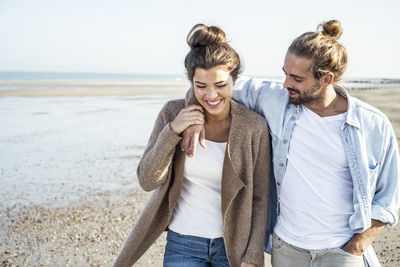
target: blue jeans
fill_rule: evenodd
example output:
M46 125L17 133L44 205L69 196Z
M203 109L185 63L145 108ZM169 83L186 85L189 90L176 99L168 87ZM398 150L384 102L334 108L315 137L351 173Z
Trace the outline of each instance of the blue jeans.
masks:
M165 250L163 266L166 267L218 267L230 267L226 254L224 242L222 237L214 239L200 237L188 235L184 235L168 230L167 237L167 242Z

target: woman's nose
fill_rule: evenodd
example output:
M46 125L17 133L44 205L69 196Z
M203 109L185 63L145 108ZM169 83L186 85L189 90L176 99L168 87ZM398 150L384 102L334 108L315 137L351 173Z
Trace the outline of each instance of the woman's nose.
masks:
M212 99L216 98L218 94L217 95L217 90L213 89L215 88L211 88L207 90L207 92L206 96L208 99Z

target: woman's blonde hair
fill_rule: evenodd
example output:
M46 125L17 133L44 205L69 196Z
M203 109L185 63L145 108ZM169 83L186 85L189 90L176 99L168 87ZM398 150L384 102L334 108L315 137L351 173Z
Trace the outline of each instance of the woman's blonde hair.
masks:
M319 79L324 75L330 72L334 74L334 82L338 82L341 78L346 69L347 63L347 52L345 48L338 40L342 34L342 28L340 22L336 20L329 20L331 21L324 22L319 25L316 32L308 32L303 34L294 40L287 51L298 56L312 59L312 63L309 70L313 73L315 79Z

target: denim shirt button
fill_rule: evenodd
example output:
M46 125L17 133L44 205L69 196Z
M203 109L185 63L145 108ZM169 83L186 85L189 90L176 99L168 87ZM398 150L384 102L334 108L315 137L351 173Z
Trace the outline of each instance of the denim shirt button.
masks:
M284 144L288 143L287 142L287 140L285 139L281 142Z
M284 165L285 164L281 163L280 162L279 167L283 167Z
M294 115L293 117L292 115L290 118L291 121L294 121L295 119Z

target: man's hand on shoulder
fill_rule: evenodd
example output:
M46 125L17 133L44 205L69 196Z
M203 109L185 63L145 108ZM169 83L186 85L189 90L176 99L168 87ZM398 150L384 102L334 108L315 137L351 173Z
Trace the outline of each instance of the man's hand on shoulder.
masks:
M185 151L188 157L193 157L195 154L196 149L197 145L197 141L199 140L200 144L203 148L206 148L205 139L205 132L204 125L195 124L197 125L192 125L186 128L183 133L183 139L180 144L181 144L182 151Z

